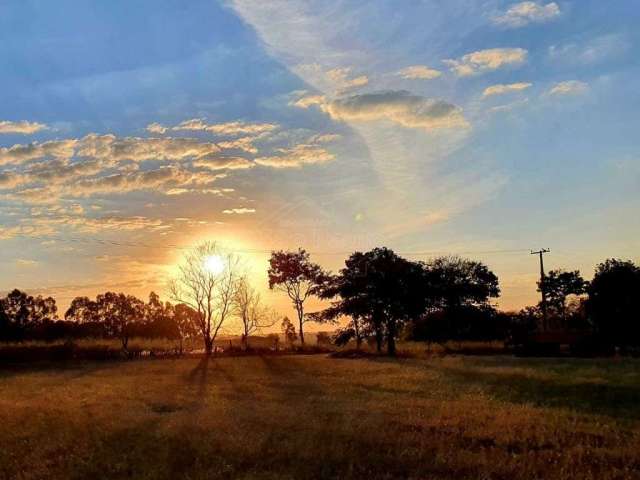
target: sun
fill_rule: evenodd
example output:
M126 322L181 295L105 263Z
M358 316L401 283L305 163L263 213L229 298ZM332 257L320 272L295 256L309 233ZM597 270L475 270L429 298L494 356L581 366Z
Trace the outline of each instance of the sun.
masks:
M203 264L204 262L204 268L211 273L215 275L220 274L225 268L225 263L221 256L217 255L210 255L205 258Z

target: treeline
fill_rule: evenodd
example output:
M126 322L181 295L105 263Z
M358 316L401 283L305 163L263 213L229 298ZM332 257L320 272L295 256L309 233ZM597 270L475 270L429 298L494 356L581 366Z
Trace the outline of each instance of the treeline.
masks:
M195 311L184 305L174 305L168 302L162 302L157 294L151 292L147 303L133 296L122 293L108 292L99 295L93 300L86 297L75 297L64 315L64 319L59 319L56 303L52 297L32 296L16 289L0 300L0 341L19 341L30 340L51 341L63 339L94 338L112 338L121 340L123 350L128 347L129 339L135 337L176 339L181 341L195 334Z
M31 296L16 289L0 300L0 340L13 341L92 337L119 338L125 351L132 337L177 339L181 345L185 338L200 338L205 352L212 353L215 338L224 326L236 320L244 348L249 348L249 337L280 322L284 340L305 345L305 323L316 322L336 325L336 333L331 339L337 346L352 343L358 348L366 341L394 356L397 342L401 338L430 342L445 342L451 340L505 340L517 334L529 334L538 330L578 330L591 332L604 345L636 349L640 344L640 324L637 299L640 295L640 269L634 262L611 259L598 265L593 280L587 283L577 271L550 271L537 286L544 292L545 301L517 312L499 312L494 304L500 293L498 277L483 263L454 256L439 257L426 262L407 260L387 248L376 248L366 252L355 252L345 260L345 266L336 274L323 270L305 250L272 252L268 272L269 287L287 294L296 313L297 323L281 318L264 304L237 257L220 250L215 243L207 242L187 253L170 288L172 303L163 301L152 291L147 302L123 293L105 292L94 299L78 296L71 303L63 318L59 319L55 301L52 297ZM306 312L306 301L313 296L326 300L327 308L316 312Z
M273 252L269 272L270 287L280 289L288 294L298 314L298 325L301 341L304 342L303 330L305 321L331 322L346 318L347 326L339 330L333 340L338 344L344 345L353 340L358 348L364 340L373 339L379 351L385 346L390 356L396 353L396 341L401 338L432 342L445 342L451 340L506 340L519 335L529 335L537 331L589 332L601 347L600 351L609 351L613 348L636 349L640 346L640 312L638 301L640 294L640 268L630 261L611 259L597 265L593 280L587 283L578 271L553 270L538 283L538 290L544 293L545 301L517 312L499 312L491 302L500 296L499 279L487 266L479 262L454 256L440 257L427 262L416 262L403 258L387 248L376 248L368 252L355 252L345 262L345 267L336 275L329 274L311 261L307 252ZM321 312L304 313L304 302L311 294L330 301L331 305ZM296 335L292 325L288 323L284 326L288 336Z

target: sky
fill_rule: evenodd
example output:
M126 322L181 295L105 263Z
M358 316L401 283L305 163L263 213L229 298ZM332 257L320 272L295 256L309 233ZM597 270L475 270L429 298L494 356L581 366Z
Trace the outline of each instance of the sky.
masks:
M0 292L17 287L33 294L55 295L63 311L75 295L93 295L108 290L126 291L145 298L152 289L167 297L167 284L183 254L199 241L214 240L243 258L257 287L265 290L269 250L306 248L316 262L336 272L350 252L385 245L416 261L442 254L458 254L485 262L501 279L500 309L515 309L537 302L538 259L529 250L546 247L545 268L579 269L590 279L595 265L610 256L640 261L640 143L639 126L640 85L640 4L634 0L511 1L491 0L189 0L126 0L94 1L4 0L0 8ZM268 302L287 310L282 297L265 291Z

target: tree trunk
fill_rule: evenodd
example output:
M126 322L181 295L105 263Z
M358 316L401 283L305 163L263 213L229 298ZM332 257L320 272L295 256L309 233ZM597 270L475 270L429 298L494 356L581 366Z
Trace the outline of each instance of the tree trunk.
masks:
M387 340L387 350L388 356L396 357L396 346L395 337L390 335Z
M382 332L380 326L377 326L375 332L376 344L377 351L379 354L382 350L382 346L383 338Z
M298 318L299 320L299 334L301 343L304 347L305 342L304 339L303 325L304 313L303 308L301 304L297 307Z
M387 350L388 356L396 356L396 343L395 339L396 333L396 326L395 321L388 321L387 324Z
M210 338L206 338L204 339L205 347L205 353L208 357L209 356L212 354L213 350L213 342Z

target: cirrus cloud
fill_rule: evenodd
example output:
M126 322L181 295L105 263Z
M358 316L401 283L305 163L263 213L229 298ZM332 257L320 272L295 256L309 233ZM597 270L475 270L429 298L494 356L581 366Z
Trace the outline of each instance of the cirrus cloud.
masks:
M493 22L498 25L510 28L516 28L523 27L531 23L543 23L554 19L560 16L561 12L560 8L556 2L551 2L545 5L541 3L530 1L525 1L513 5L502 14L498 15L493 18Z
M485 97L496 95L499 95L512 92L525 90L532 86L532 83L520 82L519 83L507 84L499 84L488 87L484 90L483 95Z
M548 92L549 95L557 96L572 95L580 95L584 94L588 91L589 87L587 83L581 81L575 80L566 81L560 82L551 87L551 88Z
M36 122L22 121L0 121L0 134L32 134L42 130L48 129L47 125Z
M524 49L520 48L495 48L477 51L467 54L458 59L448 59L443 61L456 75L461 77L472 76L496 70L508 66L517 66L521 65L526 61L528 52Z
M334 100L321 105L322 110L329 114L333 119L347 121L365 121L388 120L408 128L418 128L428 130L444 128L467 127L468 123L462 114L461 108L441 100L427 98L401 90L357 95Z
M299 168L305 165L321 164L329 162L335 159L334 155L325 149L311 144L301 144L291 148L280 148L276 150L276 155L261 157L254 159L257 164L278 169L289 168Z
M253 208L249 208L243 207L242 208L238 208L226 209L222 211L222 213L227 215L238 214L236 215L252 214L256 212L257 211Z
M410 79L414 80L421 79L428 80L438 78L443 74L440 71L430 68L424 65L414 65L405 68L397 72L397 76L398 75L405 79Z

